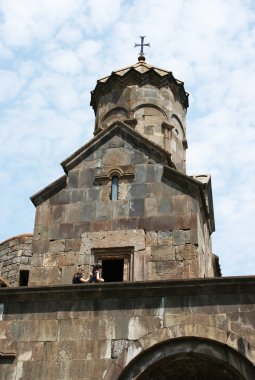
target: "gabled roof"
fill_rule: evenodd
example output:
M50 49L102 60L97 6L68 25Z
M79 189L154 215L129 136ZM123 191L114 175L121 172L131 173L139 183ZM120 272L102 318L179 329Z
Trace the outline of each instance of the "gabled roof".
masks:
M67 175L61 177L34 195L30 198L36 207L37 206L62 189L65 188L68 172L74 168L99 148L104 143L116 135L122 137L130 141L132 140L132 144L142 151L156 162L160 162L164 166L163 177L180 184L185 188L194 188L199 192L204 211L209 224L209 228L212 233L215 230L213 204L212 200L211 179L210 175L205 175L189 176L176 170L171 158L171 154L160 146L146 138L134 129L122 121L115 121L108 127L100 132L92 139L88 143L84 145L63 161L61 163L64 170Z
M37 192L37 193L30 197L30 199L35 206L37 206L42 203L47 199L51 197L51 196L55 194L62 189L65 188L67 181L67 177L68 176L64 175L59 178L41 190Z
M73 153L73 154L60 163L66 173L77 165L84 159L94 151L103 143L105 142L107 138L111 138L112 136L117 135L121 136L124 138L132 138L134 143L137 147L146 152L150 157L160 161L163 164L165 164L171 167L176 167L172 161L170 153L155 143L149 140L137 131L125 123L121 121L115 121L108 127L104 129L99 133L91 140L86 144Z
M69 171L79 164L82 161L91 154L109 139L115 135L124 136L122 137L132 139L135 145L153 159L158 162L171 167L176 167L172 161L171 154L155 143L147 139L142 135L131 127L121 121L114 122L108 127L100 132L92 139L88 143L84 145L63 161L60 163L67 175ZM32 196L30 198L34 205L37 206L66 186L67 176L63 175L55 181L50 184Z
M178 94L180 101L185 108L189 107L188 106L188 98L189 94L185 91L184 84L182 81L176 79L172 74L172 72L159 68L152 66L147 63L143 61L139 61L139 62L135 64L121 69L113 72L108 76L98 80L95 89L91 93L91 105L96 113L97 108L99 99L101 95L107 92L111 91L113 83L116 82L120 85L125 87L132 76L138 85L144 85L150 83L160 87L164 86L168 84L170 86L174 93Z

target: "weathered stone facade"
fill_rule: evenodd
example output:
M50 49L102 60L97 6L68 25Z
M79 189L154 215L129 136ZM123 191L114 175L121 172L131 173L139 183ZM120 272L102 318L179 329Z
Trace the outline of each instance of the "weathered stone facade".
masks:
M32 241L33 235L29 234L25 234L16 236L0 243L0 276L7 280L11 286L17 286L22 285L22 273L28 271L29 271L31 262L32 252Z
M29 285L70 283L71 275L77 265L86 265L88 274L90 265L94 262L92 251L98 247L92 246L85 256L81 246L84 232L90 235L103 231L102 248L114 248L123 247L120 237L113 247L111 237L116 230L124 234L131 230L143 231L143 249L134 253L131 279L138 280L208 277L215 275L214 260L211 250L210 235L214 229L213 208L208 202L210 196L210 178L204 183L179 172L167 165L166 152L141 136L127 125L119 122L100 133L88 144L61 164L68 175L60 179L62 188L54 193L56 184L43 190L32 198L37 207L33 247L33 254ZM113 173L118 173L119 181L118 200L111 200L111 185ZM135 238L125 245L133 251Z
M2 319L0 325L1 351L10 357L6 364L0 356L1 379L38 380L89 380L180 379L186 379L187 373L183 374L182 368L186 370L192 379L253 380L255 371L252 363L255 363L255 319L254 292L255 278L202 279L181 281L139 282L87 286L77 285L34 288L1 289ZM196 372L197 357L200 361L197 367L200 371ZM175 357L178 353L179 365Z
M215 229L210 175L187 176L186 171L186 112L188 105L188 96L181 81L176 80L170 72L150 66L141 57L137 64L118 71L98 81L91 100L96 117L94 138L62 162L65 175L30 198L36 207L35 227L33 236L14 238L1 244L2 274L15 288L0 288L0 380L166 380L170 379L181 380L255 380L255 277L221 278L218 257L212 254L211 235ZM94 262L101 263L105 284L71 284L73 272L79 264L89 273ZM20 272L29 269L28 287L20 287Z

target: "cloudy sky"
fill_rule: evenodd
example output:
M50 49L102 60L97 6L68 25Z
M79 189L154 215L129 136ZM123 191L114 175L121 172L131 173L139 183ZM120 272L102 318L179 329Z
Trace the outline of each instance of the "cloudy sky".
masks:
M143 34L152 46L146 50L147 63L172 71L176 78L184 81L186 91L190 93L190 106L187 117L187 133L189 145L187 161L188 174L212 173L216 230L213 236L213 252L219 255L223 275L244 275L255 274L255 202L254 198L255 130L254 110L255 88L255 2L249 0L0 0L0 180L1 184L0 241L22 233L33 232L35 208L28 198L63 174L59 163L93 136L94 116L90 104L90 91L94 89L97 80L124 66L136 63L138 52L133 46Z

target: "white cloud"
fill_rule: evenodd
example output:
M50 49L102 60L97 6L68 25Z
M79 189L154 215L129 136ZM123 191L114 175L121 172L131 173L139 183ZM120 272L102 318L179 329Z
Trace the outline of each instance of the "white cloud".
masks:
M7 70L0 70L0 101L9 101L11 98L16 97L20 90L23 83L23 80L19 78L17 74L14 72Z
M73 74L78 73L82 70L82 66L80 60L79 60L74 52L70 50L64 49L60 50L58 50L51 53L46 56L45 57L45 64L52 70L56 72L65 73L71 73Z
M82 33L80 29L74 26L68 25L64 25L57 34L56 37L56 39L64 44L68 44L69 46L73 46L76 44L81 42L82 38Z
M79 10L81 6L86 6L81 0L16 0L11 1L6 0L2 0L1 11L3 19L2 30L3 37L8 45L18 47L29 46L34 41L41 41L46 39L53 35L60 25L67 20Z

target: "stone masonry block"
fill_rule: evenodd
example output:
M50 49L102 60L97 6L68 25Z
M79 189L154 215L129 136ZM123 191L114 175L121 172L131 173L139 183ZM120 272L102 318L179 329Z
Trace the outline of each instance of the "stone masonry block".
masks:
M174 195L176 196L172 196L170 200L171 202L171 207L173 211L173 212L184 213L188 212L189 198L187 195Z
M165 261L174 260L175 258L175 254L174 249L172 246L166 245L165 246L151 247L151 261L156 261L161 262Z
M113 220L112 223L111 228L108 228L108 230L111 229L115 231L120 230L133 229L137 229L144 228L143 224L142 226L139 225L139 221L143 218L131 217L133 218L130 217L126 218L122 218Z
M72 279L74 272L76 269L76 265L67 265L62 267L62 271L61 284L70 284L72 283Z
M86 221L95 220L96 218L96 203L94 202L90 203L87 203L81 207L80 212L80 221Z
M77 203L79 202L70 204L64 206L62 222L65 223L75 223L80 221L80 214L81 204L83 203Z
M113 148L109 148L105 153L102 160L102 164L105 166L109 166L116 165L117 162L117 166L125 165L129 165L131 162L131 152L130 150L123 147L124 148L117 148L119 149Z
M84 201L86 193L84 189L72 189L71 192L70 196L71 202L72 203L80 202Z
M48 251L52 253L63 252L65 249L65 240L63 239L61 240L53 240L49 242L49 246Z
M151 229L157 231L165 231L172 230L173 228L174 219L173 217L169 215L170 216L160 216L162 217L154 216L156 217L151 217Z
M108 220L112 218L113 208L113 202L109 200L107 201L100 201L96 202L95 207L96 205L96 219L101 220Z
M101 340L106 339L115 339L115 332L114 319L105 317L106 318L100 317L102 318L94 317L93 319L89 316L82 319L67 319L59 320L59 341L67 340L72 341L77 341L82 339L91 340L95 340L95 331L97 331L97 339Z
M135 166L137 167L136 168L135 179L134 183L139 184L139 183L142 184L146 183L146 170L147 164L139 164Z
M173 243L173 231L158 231L157 236L157 244L160 245L172 245Z
M171 204L170 197L160 197L158 200L158 211L159 213L164 215L165 214L170 214L172 210ZM160 196L160 193L159 194Z
M88 188L86 194L86 203L95 202L93 201L99 200L100 187L92 187L94 188L90 187L92 188Z
M51 218L52 222L60 222L62 217L62 215L64 208L62 205L53 205L51 208ZM40 222L39 223L40 225Z
M45 237L47 237L49 239L58 239L59 237L59 232L60 228L59 223L51 223L48 227L45 232Z
M70 203L70 195L71 193L69 189L63 189L56 194L51 197L49 201L51 205L66 204Z
M46 267L58 267L62 268L62 267L71 265L75 265L77 261L79 256L79 252L70 252L66 253L62 252L57 252L59 253L45 253L44 255L43 266Z
M123 339L114 339L116 340L112 340L111 347L111 357L114 358L118 358L121 354L128 346L134 342L133 340Z
M66 239L65 242L65 250L66 252L71 251L80 251L81 239L82 238L75 238L73 239Z
M135 316L130 318L129 317L128 326L128 331L127 338L131 340L136 340L141 338L142 337L155 329L159 329L161 326L161 319L158 317L151 318L149 317L139 316Z
M143 216L144 214L144 199L135 199L131 201L130 200L129 206L130 204L129 216Z
M158 235L156 231L146 231L146 245L147 247L156 246L157 244Z
M151 276L150 280L163 280L170 279L185 278L185 277L183 270L183 264L181 261L173 260L171 261L167 261L159 262L161 261L155 262L151 262L150 267L151 265ZM189 277L187 276L186 276L187 279Z
M132 163L138 164L142 164L148 161L147 160L147 159L145 155L141 152L137 150L136 150L133 155L132 158Z
M62 361L65 360L82 360L86 359L111 358L111 346L110 341L105 340L86 340L80 339L76 341L70 340L72 341L48 342L45 345L44 356L44 360Z
M29 284L30 286L43 285L56 285L60 283L61 271L56 267L48 267L50 268L44 267L32 267L30 271L29 280Z
M149 197L150 191L149 185L147 184L135 184L131 185L128 193L127 196L128 199L137 199Z
M75 170L71 170L68 174L68 187L71 188L77 188L78 186L79 171Z
M173 243L174 245L178 245L189 244L190 242L190 230L188 229L186 230L174 230L172 234L173 238Z
M83 188L81 189L93 187L94 185L95 170L97 169L91 168L84 170L80 172L78 186L78 188Z
M90 254L92 249L103 248L126 247L132 247L133 245L135 251L141 250L145 249L145 235L144 230L135 229L133 230L105 231L91 232L83 233L82 235L81 250L81 254Z
M113 223L110 218L110 220L105 219L107 220L102 220L92 221L89 225L89 229L91 232L100 231L107 231L112 229L112 225Z
M158 215L158 203L156 198L147 198L144 200L145 208L145 216L147 216L149 217L153 215Z
M70 239L71 238L74 236L74 225L70 223L62 223L64 224L60 224L59 231L59 237L63 239L68 238Z
M39 205L36 209L35 224L40 224L38 225L45 224L46 224L50 222L52 216L51 215L52 210L51 207L43 205Z
M8 334L8 338L13 342L18 341L22 342L37 341L56 341L58 334L58 320L51 320L43 319L41 320L31 319L27 320L15 321L9 322Z
M176 257L177 259L182 260L191 260L198 259L198 251L196 247L196 246L190 244L187 244L183 245L179 245L175 247Z
M128 217L129 211L129 202L126 200L115 200L113 206L113 218L116 219L126 217Z

